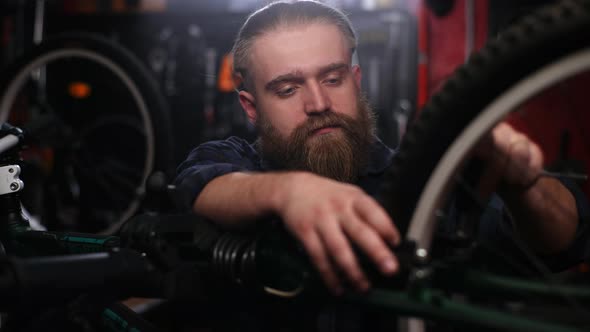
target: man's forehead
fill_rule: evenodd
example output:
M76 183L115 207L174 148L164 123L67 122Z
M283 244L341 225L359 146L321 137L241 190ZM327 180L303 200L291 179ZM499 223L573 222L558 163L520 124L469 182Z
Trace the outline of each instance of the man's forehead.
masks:
M276 28L255 39L252 46L251 63L256 79L269 80L279 75L284 75L290 73L297 73L303 75L312 74L328 65L335 63L350 63L350 48L342 32L335 25L324 23L313 23L308 25L293 25Z

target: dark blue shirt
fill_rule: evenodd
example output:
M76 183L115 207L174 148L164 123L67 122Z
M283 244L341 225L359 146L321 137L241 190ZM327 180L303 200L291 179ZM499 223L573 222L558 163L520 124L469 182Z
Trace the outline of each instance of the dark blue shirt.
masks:
M238 137L231 137L225 140L207 142L195 148L178 168L175 183L179 193L178 201L185 211L190 211L197 196L210 181L217 177L233 172L257 172L272 171L273 167L261 158L254 145ZM552 269L559 270L589 258L590 254L590 232L588 225L590 218L590 209L585 195L573 184L566 180L562 180L565 186L573 193L576 200L580 221L576 238L572 246L563 252L543 259ZM504 205L498 196L492 196L482 216L478 231L478 238L481 242L489 244L506 253L517 253L521 250L515 246L510 219L505 217ZM357 185L370 195L377 198L386 169L391 165L395 152L377 139L371 147L370 158L368 165L361 173ZM455 229L457 219L454 215L457 209L451 206L449 215L439 227L439 232L450 233Z
M234 136L224 140L207 142L195 148L178 168L175 184L181 193L181 204L184 209L190 209L197 196L209 181L219 176L237 171L260 172L276 170L267 162L261 159L254 145L240 138ZM361 173L357 185L370 195L374 196L378 195L381 180L386 170L393 160L394 152L378 139L371 147L370 160L367 166Z

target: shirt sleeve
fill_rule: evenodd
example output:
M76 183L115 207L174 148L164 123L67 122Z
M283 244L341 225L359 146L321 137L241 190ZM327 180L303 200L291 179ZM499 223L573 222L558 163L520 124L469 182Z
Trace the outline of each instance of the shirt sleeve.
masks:
M255 171L260 170L260 164L258 155L255 149L243 139L236 137L231 137L225 140L208 142L200 145L191 152L185 161L181 163L177 169L177 175L174 181L176 188L175 200L182 211L190 211L195 200L206 185L215 178L232 172Z

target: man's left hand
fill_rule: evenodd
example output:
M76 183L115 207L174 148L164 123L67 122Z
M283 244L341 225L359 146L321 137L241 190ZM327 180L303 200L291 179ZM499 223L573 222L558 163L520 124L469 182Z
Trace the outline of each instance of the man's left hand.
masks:
M477 147L475 153L487 163L488 167L488 173L485 179L484 188L488 189L492 186L500 185L502 189L507 189L523 191L533 186L542 174L543 160L543 154L538 145L525 135L503 121L495 127L480 143Z

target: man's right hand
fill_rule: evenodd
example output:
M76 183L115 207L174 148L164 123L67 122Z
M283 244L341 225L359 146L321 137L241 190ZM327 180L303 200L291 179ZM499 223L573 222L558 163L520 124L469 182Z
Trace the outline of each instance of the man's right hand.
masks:
M353 251L352 244L359 248L386 276L397 272L398 263L390 247L399 245L400 236L392 221L381 206L357 186L339 182L307 172L284 172L250 173L233 172L216 178L209 182L201 192L194 203L194 211L227 228L243 228L254 222L270 215L279 216L285 224L287 229L302 243L313 263L328 287L337 294L343 291L345 281L360 291L368 290L370 284Z
M389 246L399 245L400 235L389 216L379 204L358 187L304 172L285 173L284 189L278 199L277 212L291 233L302 243L315 266L328 287L336 294L342 293L343 287L342 275L355 288L363 292L370 288L370 283L360 266L351 246L352 243L359 248L368 256L384 275L391 275L397 271L398 263Z

